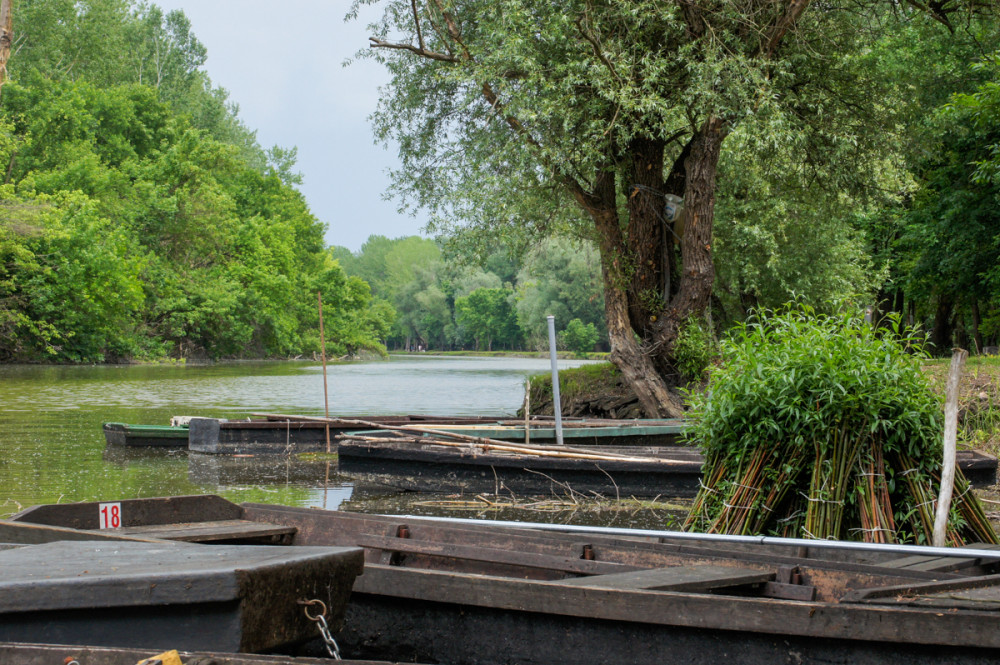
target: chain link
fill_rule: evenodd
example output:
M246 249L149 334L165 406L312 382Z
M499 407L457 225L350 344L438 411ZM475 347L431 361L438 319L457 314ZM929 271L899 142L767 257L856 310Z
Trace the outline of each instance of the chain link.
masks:
M339 647L330 632L325 617L327 609L325 603L318 599L305 601L305 600L298 601L298 604L305 606L304 611L305 615L309 620L317 623L317 627L324 642L326 650L331 657L336 660L342 660L340 653ZM310 607L318 604L322 611L316 616L312 616L309 611Z

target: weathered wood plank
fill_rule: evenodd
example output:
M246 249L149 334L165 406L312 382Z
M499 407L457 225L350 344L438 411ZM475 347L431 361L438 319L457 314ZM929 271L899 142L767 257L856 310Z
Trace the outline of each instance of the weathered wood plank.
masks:
M127 527L115 530L119 533L127 535L138 535L150 538L202 543L224 541L255 542L265 540L286 544L290 543L297 529L293 527L243 520L221 520L220 521L168 524Z
M357 545L370 549L396 553L416 554L464 560L497 563L507 565L582 574L597 575L605 573L637 570L640 568L617 563L587 560L576 557L563 557L512 551L499 550L474 546L467 546L415 540L411 538L393 538L364 533L353 540Z
M696 565L692 566L677 566L569 579L557 582L562 585L597 588L618 589L644 589L651 590L699 592L741 586L758 585L774 580L776 574L731 567L708 565Z

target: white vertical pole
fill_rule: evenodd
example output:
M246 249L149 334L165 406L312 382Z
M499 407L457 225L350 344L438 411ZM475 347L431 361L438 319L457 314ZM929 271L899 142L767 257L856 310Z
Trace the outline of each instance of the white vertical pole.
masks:
M937 502L932 544L936 547L944 547L946 538L947 524L952 498L955 474L959 383L963 365L968 354L964 349L954 349L946 389L946 398L944 428L944 455L941 478L940 495Z
M547 315L552 379L553 407L555 417L556 433L556 440L558 445L564 445L561 414L561 404L560 400L555 328L554 315Z

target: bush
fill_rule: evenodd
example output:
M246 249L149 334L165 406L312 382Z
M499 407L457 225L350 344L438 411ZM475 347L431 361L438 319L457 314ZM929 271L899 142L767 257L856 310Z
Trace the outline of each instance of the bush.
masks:
M709 366L718 355L718 347L707 325L697 318L689 317L682 322L674 350L674 356L677 364L677 368L685 382L699 382L706 377Z
M559 340L564 348L579 354L593 351L601 335L593 323L584 324L579 318L574 318L568 323L567 328L559 333Z
M711 532L760 533L821 538L846 538L879 542L930 542L942 454L942 407L920 367L922 340L902 333L897 320L888 328L873 328L857 313L821 317L808 307L800 304L780 313L763 313L737 328L731 339L722 345L722 365L712 372L708 390L693 397L689 437L697 441L705 451L704 483L686 525ZM959 473L948 536L953 545L967 537L994 543L997 538Z

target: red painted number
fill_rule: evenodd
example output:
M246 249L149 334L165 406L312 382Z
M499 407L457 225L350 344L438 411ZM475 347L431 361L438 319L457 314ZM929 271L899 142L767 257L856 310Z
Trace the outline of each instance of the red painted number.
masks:
M116 528L121 528L121 507L120 503L103 503L99 505L99 520L101 529Z

